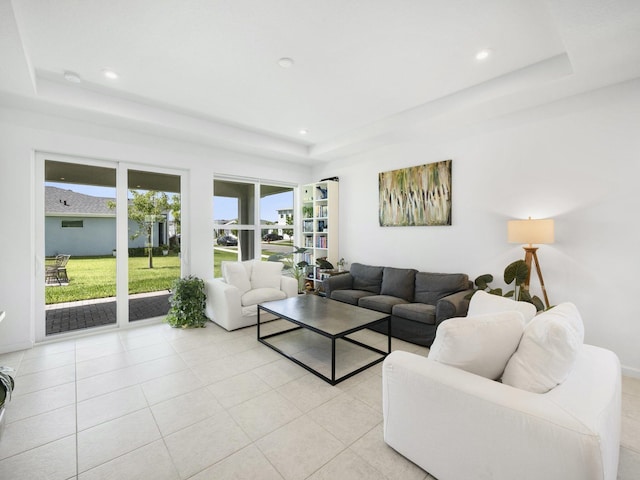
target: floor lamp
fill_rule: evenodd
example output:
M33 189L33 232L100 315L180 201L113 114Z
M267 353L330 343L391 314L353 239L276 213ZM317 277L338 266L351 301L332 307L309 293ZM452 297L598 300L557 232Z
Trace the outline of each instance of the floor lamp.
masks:
M528 246L522 246L525 252L525 261L529 270L525 283L525 288L529 289L532 265L534 263L540 281L546 307L549 308L550 306L536 251L539 247L534 247L533 244L552 244L554 241L554 219L541 219L533 220L530 218L526 220L514 220L508 221L508 242L513 243L528 244Z

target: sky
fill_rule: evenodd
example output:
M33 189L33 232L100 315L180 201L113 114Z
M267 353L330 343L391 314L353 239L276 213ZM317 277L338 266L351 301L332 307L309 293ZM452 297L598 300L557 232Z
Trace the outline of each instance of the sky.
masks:
M289 208L293 207L293 192L284 192L266 197L261 200L261 220L274 221L278 221L277 209ZM50 182L45 182L45 186L52 186L63 189L69 190L87 195L99 197L115 198L117 189L109 187L101 187L86 185L62 183ZM214 219L219 219L230 220L237 218L237 200L233 198L223 197L216 197L213 199L214 215Z

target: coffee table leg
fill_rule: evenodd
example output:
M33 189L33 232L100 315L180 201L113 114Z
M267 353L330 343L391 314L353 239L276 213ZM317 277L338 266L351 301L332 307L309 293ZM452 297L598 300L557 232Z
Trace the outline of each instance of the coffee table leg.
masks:
M336 380L335 373L335 357L336 343L336 339L332 337L332 358L331 375L332 385L335 385L335 378Z
M391 317L389 316L387 320L388 324L388 330L387 328L388 334L388 353L391 353L391 337L392 339L391 332Z
M260 306L258 306L257 309L257 338L259 341L260 337Z

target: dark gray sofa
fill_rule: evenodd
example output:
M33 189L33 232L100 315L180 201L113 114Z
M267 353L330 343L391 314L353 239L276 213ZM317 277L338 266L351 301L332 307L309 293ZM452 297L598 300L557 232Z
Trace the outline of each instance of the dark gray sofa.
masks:
M390 314L392 336L419 345L430 346L433 342L438 325L447 318L466 315L469 303L464 297L473 291L467 274L428 273L410 269L366 265L358 263L352 263L349 273L333 276L325 280L324 286L327 298ZM387 325L386 321L372 329L387 334Z

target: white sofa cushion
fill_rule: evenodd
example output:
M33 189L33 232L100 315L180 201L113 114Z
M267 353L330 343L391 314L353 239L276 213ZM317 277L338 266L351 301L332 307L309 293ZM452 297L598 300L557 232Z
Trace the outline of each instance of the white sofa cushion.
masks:
M511 355L515 352L522 335L524 327L524 319L522 313L513 310L469 317L450 318L439 325L434 342L431 347L428 355L429 359L445 364L494 380L500 378Z
M252 289L263 288L269 288L280 289L280 279L283 266L282 262L260 261L256 261L253 266L250 279Z
M253 289L245 293L241 298L241 302L243 307L254 305L264 302L285 299L287 297L286 293L278 288L271 288L268 287L264 288L259 288Z
M222 273L225 282L239 289L241 295L249 291L252 287L250 280L251 265L246 265L250 262L241 262L223 261L221 264Z
M521 312L526 323L530 321L536 314L536 307L532 304L527 302L517 301L497 295L490 294L481 290L475 292L470 301L467 316L473 316L485 314L515 310Z
M545 393L562 383L567 378L573 367L584 340L584 328L580 314L573 303L563 303L537 316L525 327L522 339L516 351L506 366L502 379L503 383L521 389L536 393Z

